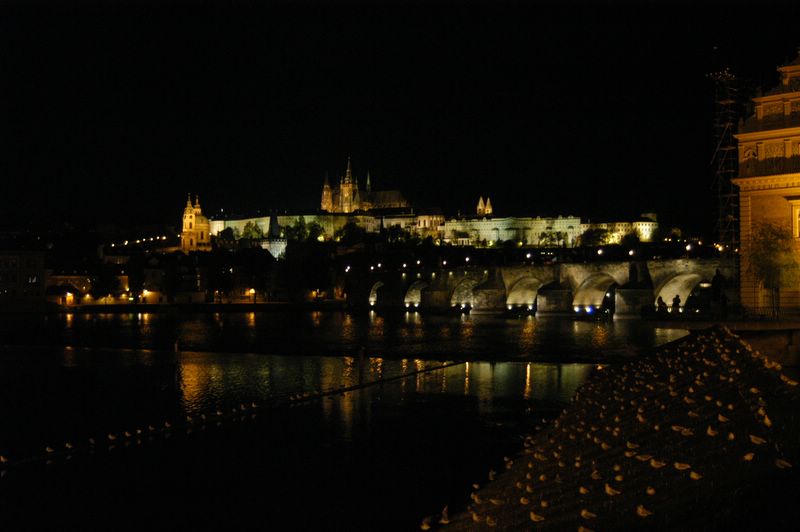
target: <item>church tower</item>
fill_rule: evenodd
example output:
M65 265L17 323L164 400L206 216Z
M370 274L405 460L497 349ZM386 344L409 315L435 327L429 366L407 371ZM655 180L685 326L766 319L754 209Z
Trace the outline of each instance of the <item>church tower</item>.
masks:
M196 196L194 205L192 204L191 195L189 193L184 210L182 223L181 242L181 250L185 253L192 251L208 251L211 249L210 236L210 224L208 218L203 215L198 197Z
M487 199L485 204L484 213L487 217L488 216L492 215L493 210L490 198L487 195Z
M356 208L354 205L354 189L355 185L353 181L351 161L349 156L348 159L345 175L340 181L339 194L339 212L348 213L352 212Z
M328 212L333 212L333 197L331 188L329 182L327 173L326 172L322 189L321 210Z
M482 196L480 196L476 211L478 216L483 216L485 213L485 205Z

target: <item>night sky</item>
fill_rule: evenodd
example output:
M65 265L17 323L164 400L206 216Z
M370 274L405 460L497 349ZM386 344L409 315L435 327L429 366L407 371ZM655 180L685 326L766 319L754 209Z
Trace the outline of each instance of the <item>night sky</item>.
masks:
M0 209L4 224L36 220L96 220L120 223L178 223L186 192L199 192L205 211L249 212L258 209L317 209L324 172L339 176L349 154L361 180L369 168L375 188L400 188L418 207L440 206L446 213L473 212L479 195L491 196L496 215L577 215L597 221L631 218L642 212L658 212L663 222L708 235L713 229L711 87L704 74L726 65L754 86L772 87L777 81L776 67L796 56L798 8L773 3L695 8L691 4L631 3L560 3L527 8L514 5L399 4L374 8L361 4L252 7L209 2L202 8L171 4L82 3L68 9L56 2L16 3L0 8Z

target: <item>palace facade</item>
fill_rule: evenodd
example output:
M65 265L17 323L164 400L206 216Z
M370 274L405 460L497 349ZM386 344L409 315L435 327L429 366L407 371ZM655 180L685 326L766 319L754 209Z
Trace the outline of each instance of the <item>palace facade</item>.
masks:
M764 288L753 272L751 253L754 238L761 224L775 225L793 234L792 251L800 261L800 55L794 61L777 69L780 75L780 83L768 92L753 99L754 113L744 121L735 137L738 141L739 175L733 181L739 188L740 224L740 294L742 306L754 311L775 305L772 292ZM797 286L787 286L780 289L780 309L800 309L800 291Z

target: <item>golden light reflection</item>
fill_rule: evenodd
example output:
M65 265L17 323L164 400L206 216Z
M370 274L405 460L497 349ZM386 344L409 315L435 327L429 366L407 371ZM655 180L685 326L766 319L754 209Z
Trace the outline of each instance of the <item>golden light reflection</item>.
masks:
M464 393L465 395L469 395L469 387L470 367L470 363L466 361L465 366L464 388Z
M256 322L256 317L255 312L248 312L246 316L247 321L247 325L250 327L254 327Z
M151 313L144 312L146 313L141 313L141 323L145 325L149 325L152 321L152 317Z
M313 326L318 328L321 324L321 313L318 311L313 311L311 314L311 318Z
M357 384L358 377L356 365L354 357L343 357L342 382L343 386L347 387Z
M520 336L520 344L522 348L529 349L533 348L535 341L536 321L533 316L528 315L524 320Z
M530 400L532 395L531 374L531 363L526 364L526 377L524 390L523 395L526 400Z
M606 346L611 336L607 326L602 324L598 324L593 328L591 337L592 341L592 346L600 348Z
M67 327L71 327L73 323L73 319L74 317L72 313L66 313L65 316L66 323Z
M381 380L383 377L383 372L384 362L383 358L377 357L379 358L370 358L370 373L375 376L375 380Z

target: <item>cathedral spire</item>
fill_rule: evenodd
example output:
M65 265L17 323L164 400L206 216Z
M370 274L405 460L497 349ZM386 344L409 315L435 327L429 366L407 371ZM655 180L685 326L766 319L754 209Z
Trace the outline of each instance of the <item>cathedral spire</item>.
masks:
M487 195L487 199L485 204L484 213L486 215L492 215L493 210L490 198Z
M200 209L200 207L199 194L196 194L195 197L195 205L194 205L196 209Z
M192 193L188 193L187 196L187 200L186 207L189 208L193 207L192 203L191 194Z
M477 215L482 216L485 214L485 205L482 196L480 196L476 211L477 211Z
M324 177L323 187L328 187L330 186L328 172L325 172Z
M353 181L352 180L352 172L351 159L348 155L347 166L344 181L348 183Z
M370 173L368 170L366 180L366 189L365 189L368 194L371 193L371 180Z

